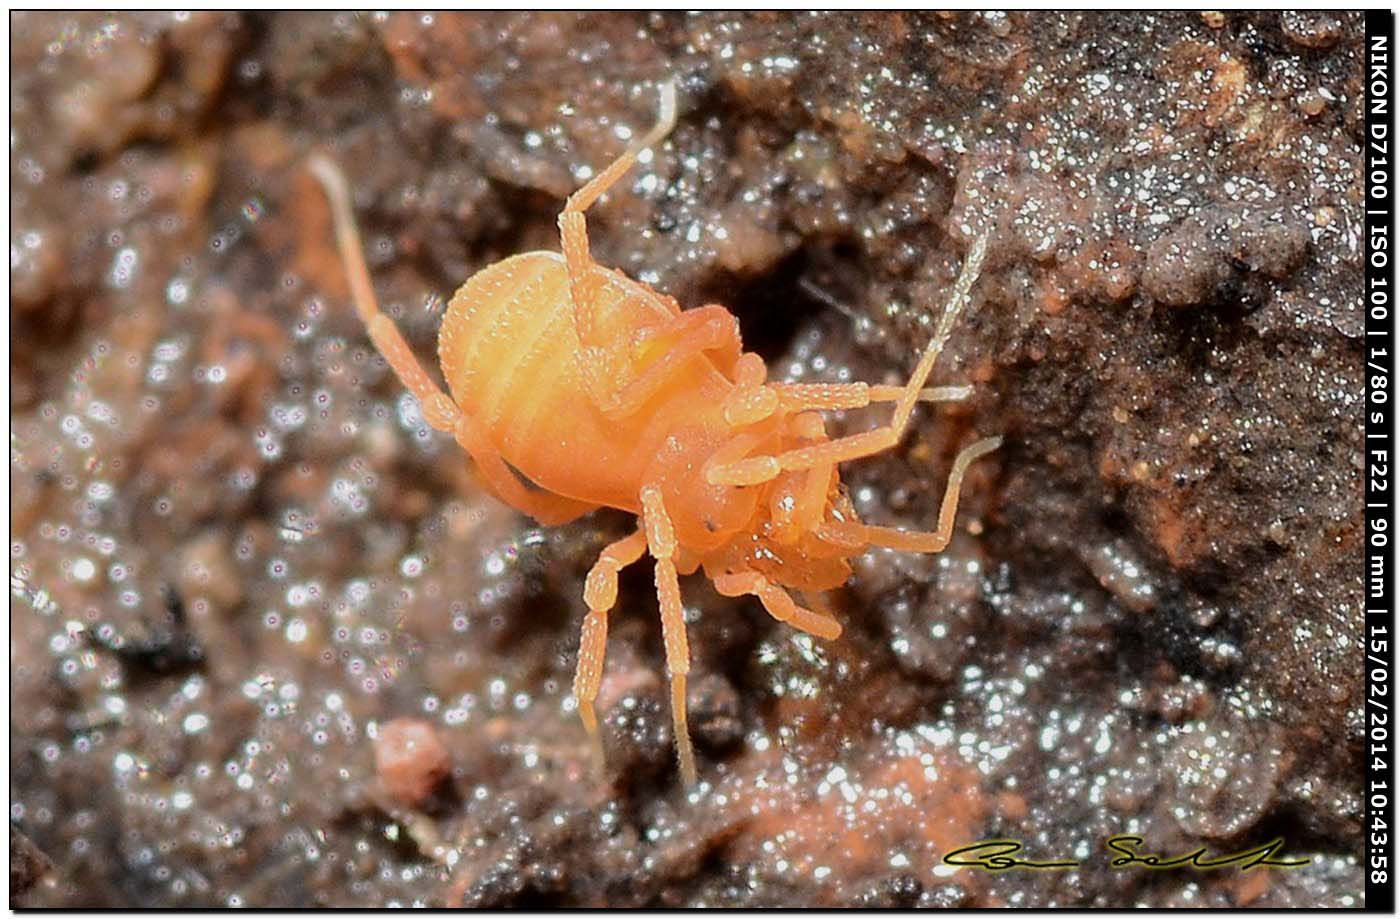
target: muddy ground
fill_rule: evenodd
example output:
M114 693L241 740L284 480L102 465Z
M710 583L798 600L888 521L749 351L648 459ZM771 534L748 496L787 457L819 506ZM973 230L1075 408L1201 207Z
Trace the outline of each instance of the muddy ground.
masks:
M853 905L1341 906L1360 903L1361 32L1360 14L536 15L30 15L12 16L11 255L11 888L32 906ZM922 410L901 449L844 471L865 519L914 527L933 520L952 453L976 436L1001 433L1007 444L968 476L956 539L940 557L872 552L828 602L847 627L838 644L809 641L693 577L683 582L696 673L691 701L703 783L687 794L675 769L655 601L645 569L625 575L602 698L610 765L599 781L569 696L587 565L629 522L611 511L546 531L486 495L458 447L428 429L357 323L306 155L328 149L346 165L380 297L427 361L446 297L475 270L516 251L554 247L561 198L653 120L659 81L680 84L680 126L591 218L595 255L689 303L726 302L779 376L893 382L908 372L973 235L993 229L987 267L935 377L978 387L967 405ZM1281 837L1302 867L1155 871L1109 865L1114 834L1142 836L1141 852L1240 851ZM1023 840L1026 858L1080 862L1077 868L989 873L939 863L953 847L996 837Z

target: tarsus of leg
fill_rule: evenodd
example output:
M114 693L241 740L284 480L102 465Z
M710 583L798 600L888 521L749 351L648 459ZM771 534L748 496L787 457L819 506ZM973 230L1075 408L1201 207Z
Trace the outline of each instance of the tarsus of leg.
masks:
M968 299L972 286L979 277L990 233L984 232L973 243L936 328L907 384L900 392L890 424L873 430L782 453L772 457L773 463L764 463L765 457L752 457L742 461L745 484L757 484L747 480L770 472L772 477L783 471L793 471L830 463L841 463L879 453L895 445L904 434L914 407L919 400L935 363ZM733 477L734 470L716 466L709 474L712 483L726 481Z
M693 749L688 729L686 689L690 658L676 567L674 561L676 546L674 530L658 489L652 486L642 488L643 522L648 548L656 560L655 577L662 624L663 640L670 674L673 726L683 781L687 786L695 784L697 775Z
M902 429L919 398L919 393L939 354L949 338L957 320L967 304L972 287L980 275L991 230L986 230L974 240L934 334L926 348L923 356L913 375L895 414L895 426Z
M367 270L344 173L329 157L318 153L309 158L308 168L324 189L331 206L338 247L349 279L356 310L365 323L372 342L391 367L398 379L419 400L425 420L436 430L453 433L459 444L471 455L489 488L503 501L547 524L562 523L594 508L590 505L526 488L508 468L493 445L473 420L462 414L455 402L430 378L391 319L380 311Z
M323 187L330 205L338 247L348 277L355 306L377 350L382 354L404 386L419 400L425 418L432 427L444 431L454 430L459 412L456 405L428 376L393 322L379 309L363 254L363 250L353 213L347 181L339 166L327 156L317 153L308 160L308 169Z
M674 129L677 115L677 95L675 82L671 80L660 86L660 105L657 123L647 133L598 174L569 197L559 219L562 249L566 260L577 335L584 346L596 345L592 302L586 281L591 275L594 263L590 254L584 212L634 164L641 151L656 144Z
M677 90L674 80L669 80L660 86L660 99L658 119L651 129L601 172L571 195L566 205L566 211L584 211L612 186L635 162L640 153L665 138L674 128L677 117Z
M937 527L935 531L907 531L894 528L847 522L822 523L817 530L819 536L830 536L841 542L857 541L861 544L884 547L908 552L937 553L944 549L951 538L962 482L967 469L975 460L998 448L1002 442L1000 435L980 440L963 449L954 460L941 505Z
M308 159L307 168L323 187L330 205L336 239L349 279L353 299L361 319L368 325L379 312L368 270L363 258L363 248L353 212L349 187L343 172L337 164L325 154L315 153Z
M906 386L867 384L863 382L849 383L786 383L772 384L771 388L776 391L783 408L790 411L809 410L841 410L862 408L875 403L899 401L905 394ZM971 396L975 389L968 385L927 387L919 391L918 402L950 402L961 401Z
M787 623L801 631L826 640L835 640L842 634L842 626L829 616L798 606L785 591L757 572L742 571L716 576L713 582L719 594L732 597L747 594L757 596L767 612L776 620Z
M605 762L594 706L604 672L605 648L608 627L607 618L617 599L618 574L621 569L637 561L646 550L646 534L640 527L634 533L605 547L587 575L584 596L588 611L582 626L578 661L573 689L581 719L589 736L595 762L601 775Z

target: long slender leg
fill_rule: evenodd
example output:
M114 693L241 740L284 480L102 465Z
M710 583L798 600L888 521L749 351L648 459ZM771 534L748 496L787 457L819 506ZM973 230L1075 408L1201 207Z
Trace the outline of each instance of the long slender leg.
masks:
M549 525L567 521L591 510L595 506L526 488L506 465L492 443L428 375L391 319L380 311L367 268L344 174L330 158L317 154L311 157L307 166L322 185L330 203L339 251L347 272L357 312L366 325L372 342L388 363L399 380L419 401L426 421L438 431L451 432L472 457L492 491L505 502Z
M884 427L872 431L791 451L776 457L761 455L723 465L716 463L705 472L709 483L736 486L759 484L770 480L786 469L820 469L886 449L898 441L899 435ZM774 384L751 391L758 393L775 393L776 399L772 406L759 403L754 411L746 408L758 401L737 386L731 401L742 406L737 413L726 402L726 418L734 426L759 420L778 408L793 412L799 411L859 409L878 402L898 401L905 394L905 387L862 384ZM964 400L974 392L972 386L947 386L920 389L917 402L952 402ZM816 448L839 444L839 449L824 451ZM738 413L750 410L747 416Z
M309 159L308 168L323 187L331 208L337 243L348 278L357 312L366 326L371 340L401 382L420 401L425 418L432 427L442 431L450 431L455 423L456 405L428 376L393 322L379 310L366 264L344 174L336 164L324 155L316 154Z
M591 283L596 265L590 254L584 212L633 165L641 151L659 142L673 129L676 121L676 88L673 81L661 86L659 119L651 130L569 198L559 217L562 249L567 263L576 330L579 340L585 347L598 344L596 330Z
M999 447L1003 441L999 435L980 440L963 449L954 460L940 510L937 528L933 531L910 531L851 522L832 522L820 524L817 532L820 537L830 536L839 542L878 546L911 552L936 553L944 549L951 538L963 477L972 462Z
M662 86L658 122L647 134L569 198L559 218L562 245L568 269L576 332L584 351L584 369L590 390L604 412L616 416L632 413L665 382L673 368L697 351L733 351L721 357L722 370L728 371L741 355L741 342L732 316L721 307L709 306L677 315L679 327L689 329L691 313L706 312L705 332L683 333L671 353L648 368L642 375L618 392L613 376L619 363L608 351L607 343L599 341L594 295L599 276L589 250L585 211L633 165L641 151L663 139L674 127L676 116L676 90L673 82ZM731 423L737 426L765 418L777 408L776 401L759 387L743 391L729 415ZM708 318L711 310L724 313L722 317Z
M589 610L583 622L573 691L578 703L579 713L590 739L596 763L601 767L604 759L594 706L603 675L608 614L616 603L619 571L638 560L646 549L646 534L640 527L636 532L605 547L588 574L585 585L584 598Z
M649 550L656 560L655 577L662 624L663 638L670 675L673 726L684 784L693 785L697 778L693 749L688 729L686 694L687 677L690 667L688 645L674 557L677 549L673 525L663 505L660 491L653 486L645 486L641 492L644 527Z
M774 478L783 471L799 470L832 463L840 463L879 453L894 446L903 435L937 358L951 333L953 324L965 305L972 285L979 276L989 235L984 234L974 242L937 327L907 384L902 389L889 425L821 444L800 448L770 457L752 457L728 467L714 467L706 474L711 484L754 484Z
M842 634L842 628L839 622L829 616L798 606L785 591L757 572L745 571L719 575L712 580L719 594L732 597L748 594L755 595L773 618L789 624L803 632L828 640L835 640Z

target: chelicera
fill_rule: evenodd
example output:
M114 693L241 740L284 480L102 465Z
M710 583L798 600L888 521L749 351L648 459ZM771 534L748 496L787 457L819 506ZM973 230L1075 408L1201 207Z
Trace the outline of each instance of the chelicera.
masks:
M427 423L456 437L495 496L546 525L559 525L603 506L638 515L637 530L605 548L585 579L586 603L574 690L582 720L601 758L595 703L601 681L609 613L616 602L619 571L648 553L653 557L680 769L688 785L697 779L686 717L686 689L690 658L677 575L703 570L723 596L755 595L771 616L820 639L837 639L842 627L831 615L798 605L787 592L832 590L850 578L848 559L873 546L928 553L942 551L951 536L961 483L969 464L1000 445L1000 437L983 438L960 450L952 466L935 530L918 532L861 523L839 482L838 465L888 450L900 441L918 401L957 401L971 394L970 386L924 387L979 274L987 244L986 234L974 241L928 344L905 386L769 382L763 359L742 349L738 320L721 304L683 310L675 300L591 258L584 214L634 163L639 153L662 140L676 124L676 89L662 85L659 123L570 197L559 217L563 254L538 250L508 258L476 272L451 298L439 334L439 359L450 396L428 376L391 320L378 307L363 256L346 179L330 158L316 154L309 164L329 198L338 243L356 307L375 346L420 404ZM894 404L891 422L866 432L830 439L819 412L862 408L877 402Z

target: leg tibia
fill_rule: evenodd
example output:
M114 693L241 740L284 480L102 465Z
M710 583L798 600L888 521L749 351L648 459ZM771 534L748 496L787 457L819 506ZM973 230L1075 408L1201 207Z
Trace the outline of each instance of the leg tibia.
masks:
M818 531L818 535L829 535L839 541L912 552L937 553L945 548L951 537L963 478L969 465L982 456L998 448L1002 442L1002 437L989 437L974 443L959 453L953 464L940 510L937 529L933 531L905 531L894 528L847 522L822 524Z
M595 760L600 767L603 763L603 754L594 706L603 675L608 614L615 604L617 593L617 575L620 569L636 561L645 549L645 535L639 531L606 547L588 574L585 589L585 601L589 608L582 627L578 661L573 690L578 703L580 716L589 735Z
M562 249L566 262L575 329L580 344L585 347L596 345L598 336L594 293L597 288L597 280L594 276L595 263L590 255L585 216L580 212L567 210L559 216Z
M367 328L371 341L401 382L420 402L426 420L437 430L450 431L456 422L457 409L455 405L428 375L391 319L382 313L377 313L368 320Z
M837 464L879 453L889 449L898 441L898 431L885 427L782 453L776 458L783 471L793 471L811 468L815 466Z
M671 683L673 725L683 780L688 785L694 784L697 777L693 748L689 734L686 706L686 677L690 668L688 643L674 558L676 547L674 529L656 488L649 486L642 490L643 518L649 551L656 559L655 574L663 637Z
M901 386L855 383L788 383L774 384L772 388L777 392L783 408L790 411L813 410L841 410L862 408L874 403L897 401L904 396L906 387ZM973 391L971 386L924 387L918 394L918 401L931 402L959 401L968 397Z
M583 622L580 640L578 660L573 689L580 715L595 750L595 758L602 763L601 744L598 739L598 728L594 705L599 689L603 673L607 632L607 611L590 609Z
M672 697L673 727L683 781L687 786L696 783L697 773L693 749L688 729L686 690L687 676L690 668L688 644L676 570L672 561L668 558L656 561L656 582L661 617L663 637L671 683Z

